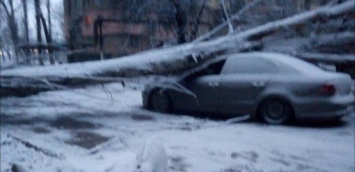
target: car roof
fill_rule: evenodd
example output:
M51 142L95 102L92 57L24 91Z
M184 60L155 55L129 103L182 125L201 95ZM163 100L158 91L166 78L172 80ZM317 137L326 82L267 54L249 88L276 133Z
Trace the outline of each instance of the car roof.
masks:
M177 78L180 80L194 73L204 69L205 68L211 64L221 61L230 59L231 58L239 58L244 57L249 58L247 57L260 58L270 60L278 65L282 64L285 68L289 68L287 67L294 69L299 72L307 75L314 74L320 74L325 72L321 69L309 63L292 56L284 54L277 53L261 52L249 52L245 53L240 53L230 54L219 56L210 60L208 60L204 63L192 69L185 72Z
M295 57L289 55L277 53L261 52L251 52L249 53L243 53L233 54L227 57L228 59L231 58L251 58L249 57L256 58L261 58L266 59L273 62L278 65L282 65L296 70L304 74L320 74L325 72L325 71L314 65L310 63Z

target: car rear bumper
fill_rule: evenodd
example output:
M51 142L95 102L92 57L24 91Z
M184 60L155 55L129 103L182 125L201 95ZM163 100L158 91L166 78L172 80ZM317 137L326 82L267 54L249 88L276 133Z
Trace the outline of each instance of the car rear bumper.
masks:
M341 117L347 115L349 115L354 112L354 96L352 95L348 95L350 96L335 97L328 100L318 100L320 101L315 100L305 101L307 102L297 104L295 108L297 110L296 113L296 118L332 118Z

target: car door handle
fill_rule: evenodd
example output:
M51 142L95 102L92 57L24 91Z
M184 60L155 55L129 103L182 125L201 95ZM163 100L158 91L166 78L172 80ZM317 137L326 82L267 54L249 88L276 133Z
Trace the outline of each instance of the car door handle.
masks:
M210 82L207 84L211 87L215 87L219 86L219 83L217 82Z
M259 82L257 81L252 83L253 87L264 87L265 85L265 83L264 82L260 82L259 80Z

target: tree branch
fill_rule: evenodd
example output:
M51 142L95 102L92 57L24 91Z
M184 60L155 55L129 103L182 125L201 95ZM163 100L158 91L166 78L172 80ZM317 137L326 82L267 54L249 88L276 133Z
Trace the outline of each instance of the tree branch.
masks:
M2 0L0 0L0 3L3 7L8 18L11 18L11 15L4 1Z
M4 82L3 78L8 77L16 78L20 81L18 78L26 76L37 78L46 77L49 82L55 83L66 82L66 79L74 79L78 77L123 77L114 79L117 81L123 78L152 75L167 75L173 72L189 69L194 66L197 66L193 57L200 57L195 59L203 59L203 60L224 54L229 50L233 50L237 52L259 45L260 41L251 42L250 39L256 37L261 38L269 33L281 28L301 24L321 16L333 17L353 11L353 7L355 4L355 0L351 0L331 7L321 7L315 10L309 11L280 20L267 23L262 25L239 33L235 33L212 40L198 43L189 43L173 47L161 49L157 49L149 51L131 55L117 59L76 64L70 64L59 66L52 68L50 66L32 69L25 68L2 71L1 80L1 89L15 86L10 83ZM18 85L19 89L23 83L19 83ZM87 69L85 70L77 70L79 69ZM61 77L65 74L65 78Z
M291 54L295 56L303 59L309 61L325 62L332 63L343 63L350 62L355 63L355 55L349 55L351 54L345 55L334 54L320 53L316 53L302 52L298 52L293 54Z
M321 7L317 9L306 12L296 15L280 20L272 22L267 23L265 24L234 35L236 37L233 39L238 38L243 39L247 38L263 36L268 35L266 34L271 33L274 31L283 27L290 26L291 26L304 23L307 21L320 17L327 16L325 17L337 16L341 14L342 14L353 11L353 7L355 6L355 0L350 0L345 2L338 5Z
M191 42L200 42L207 39L211 37L215 34L221 30L225 27L228 26L228 21L225 21L219 25L209 32L201 36L193 41ZM246 12L248 10L256 5L263 0L254 0L254 1L250 3L245 6L235 14L229 18L230 22L241 18L239 17Z

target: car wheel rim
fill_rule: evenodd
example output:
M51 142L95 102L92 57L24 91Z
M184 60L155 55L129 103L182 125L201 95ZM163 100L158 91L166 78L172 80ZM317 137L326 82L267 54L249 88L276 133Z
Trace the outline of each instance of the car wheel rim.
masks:
M268 117L270 117L272 119L279 119L283 117L284 113L284 107L281 103L275 102L270 103L267 107L267 113Z

